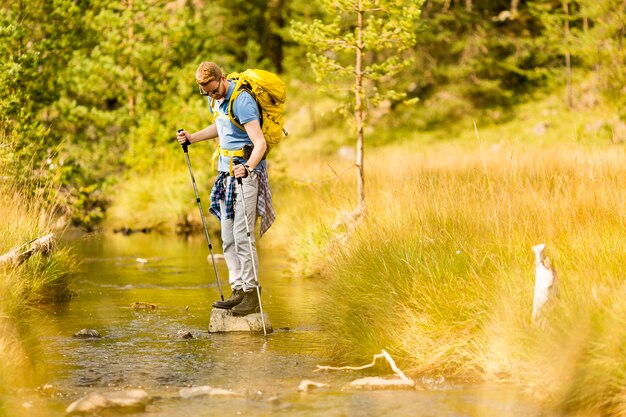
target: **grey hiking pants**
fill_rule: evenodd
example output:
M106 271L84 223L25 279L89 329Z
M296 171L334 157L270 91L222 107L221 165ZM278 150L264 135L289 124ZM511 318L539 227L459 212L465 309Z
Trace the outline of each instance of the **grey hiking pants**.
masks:
M243 289L245 291L250 291L257 285L255 278L253 266L258 272L258 260L254 230L257 213L258 179L256 173L252 173L247 177L242 179L243 185L248 225L250 230L250 237L252 244L252 252L250 248L250 244L248 239L243 206L243 200L241 196L241 186L236 182L235 187L236 202L234 209L234 219L226 219L224 200L220 201L221 219L221 234L223 245L223 251L229 272L229 282L233 290ZM230 181L237 181L234 177L229 176L226 180L226 189L230 185Z

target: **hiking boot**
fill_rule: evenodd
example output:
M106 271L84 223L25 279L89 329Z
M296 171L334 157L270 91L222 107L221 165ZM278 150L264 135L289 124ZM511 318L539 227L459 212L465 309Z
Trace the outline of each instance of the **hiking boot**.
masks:
M238 290L233 290L231 296L227 299L223 301L216 301L212 303L212 307L223 309L231 309L241 303L244 298L244 293L243 289L236 289Z
M233 316L245 316L251 314L260 312L260 307L258 298L257 287L248 292L244 292L243 299L236 307L232 308L231 312Z

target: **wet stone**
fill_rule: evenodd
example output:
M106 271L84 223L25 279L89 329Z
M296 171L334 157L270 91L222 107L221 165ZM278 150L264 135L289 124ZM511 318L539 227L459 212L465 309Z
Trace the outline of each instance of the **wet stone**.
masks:
M73 402L66 410L66 415L91 415L106 410L116 410L126 412L143 412L150 401L148 394L143 390L134 389L136 390L130 390L115 392L93 392Z
M408 389L410 390L415 389L415 382L411 380L406 380L398 378L388 379L377 377L367 377L355 380L350 383L347 388L351 389L370 390L387 390Z
M230 310L214 308L211 313L208 331L210 333L225 332L263 332L263 324L260 313L256 313L241 317L236 317L231 314ZM265 312L263 316L267 333L271 333L273 330L267 314Z
M131 304L131 308L136 309L158 309L158 305L156 304L149 303L143 302L135 302Z
M188 331L184 330L179 330L177 333L173 334L169 334L168 337L174 339L192 339L193 337L192 333Z
M300 392L308 392L314 389L329 387L329 385L324 383L321 383L309 380L302 380L298 388L299 393Z
M49 384L46 384L39 386L36 388L39 393L43 396L48 397L62 397L65 395L64 394L56 389L53 385Z
M82 329L79 331L72 335L75 338L85 339L90 338L101 338L101 337L100 333L96 330L92 329Z
M189 398L199 396L241 396L242 394L229 390L222 389L218 388L214 388L209 386L197 386L199 387L184 388L179 391L180 397L185 398Z

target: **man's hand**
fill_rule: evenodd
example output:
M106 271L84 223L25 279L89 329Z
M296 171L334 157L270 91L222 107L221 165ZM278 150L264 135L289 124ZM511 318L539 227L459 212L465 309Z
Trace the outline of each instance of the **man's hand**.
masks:
M191 139L190 141L191 136L187 131L183 130L177 132L177 138L178 142L182 145L186 143L191 143Z
M237 178L244 178L248 176L248 172L244 165L242 164L237 164L233 166L233 173L236 179Z

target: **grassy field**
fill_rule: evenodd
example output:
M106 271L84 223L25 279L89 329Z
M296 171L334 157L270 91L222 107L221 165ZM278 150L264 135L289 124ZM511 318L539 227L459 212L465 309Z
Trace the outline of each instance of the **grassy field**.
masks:
M279 215L285 217L276 225L275 240L288 239L288 250L302 275L318 275L327 298L318 311L321 325L333 335L338 363L366 361L385 347L412 373L516 383L547 406L584 415L626 415L626 287L623 283L626 233L626 148L611 132L601 111L565 111L551 98L537 106L520 109L519 117L507 124L487 127L478 135L471 124L454 139L438 141L427 134L415 134L403 145L370 150L366 155L368 219L346 239L342 234L341 214L355 207L354 171L342 172L351 162L337 156L323 159L305 158L296 162L299 169L279 191ZM533 245L545 243L558 275L560 289L541 326L531 324L534 282Z

